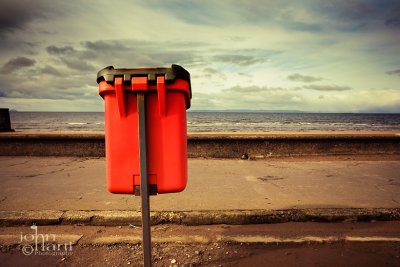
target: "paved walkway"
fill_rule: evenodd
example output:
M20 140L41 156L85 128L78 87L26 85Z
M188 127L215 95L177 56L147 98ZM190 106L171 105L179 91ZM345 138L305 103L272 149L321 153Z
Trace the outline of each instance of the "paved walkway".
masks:
M160 195L151 197L151 210L156 211L258 210L268 210L322 208L400 208L400 161L347 161L343 160L325 161L278 161L258 160L260 161L189 159L189 178L186 190L180 193ZM96 159L53 157L0 157L0 211L39 210L60 210L64 211L85 210L139 210L140 206L139 197L128 195L116 195L107 192L105 182L105 158Z

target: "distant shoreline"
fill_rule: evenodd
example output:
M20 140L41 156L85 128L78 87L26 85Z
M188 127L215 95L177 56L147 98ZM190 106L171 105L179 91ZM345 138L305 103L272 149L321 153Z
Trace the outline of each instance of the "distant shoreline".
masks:
M400 112L392 112L384 111L380 112L372 111L366 111L352 112L348 111L338 112L326 112L328 111L322 112L303 111L293 110L193 110L189 109L186 113L255 113L278 114L383 114L387 114L400 115ZM31 111L11 110L10 108L9 112L12 113L104 113L104 111Z
M223 132L211 131L188 131L187 133L188 137L195 136L211 136L213 135L229 137L230 136L240 136L244 137L255 136L306 136L373 136L400 136L400 130L374 131L328 131L324 131L316 130L314 131L284 131L244 132L237 132L227 131ZM42 135L44 136L49 135L60 136L65 135L94 136L105 136L105 131L91 131L81 130L64 131L34 130L17 130L13 132L0 132L0 135L5 135L22 136Z

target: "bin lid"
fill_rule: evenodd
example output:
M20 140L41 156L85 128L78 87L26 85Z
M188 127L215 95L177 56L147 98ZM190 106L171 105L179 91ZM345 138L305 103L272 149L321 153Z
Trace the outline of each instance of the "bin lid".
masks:
M113 84L115 77L123 77L123 82L127 84L131 84L131 77L142 77L147 76L148 82L150 84L156 84L156 76L164 76L167 84L172 83L177 79L181 79L185 80L189 83L190 99L192 96L190 80L190 74L187 70L180 66L172 63L171 67L147 68L119 68L115 69L112 65L104 68L97 73L97 83L100 83L101 81L105 81L110 84Z

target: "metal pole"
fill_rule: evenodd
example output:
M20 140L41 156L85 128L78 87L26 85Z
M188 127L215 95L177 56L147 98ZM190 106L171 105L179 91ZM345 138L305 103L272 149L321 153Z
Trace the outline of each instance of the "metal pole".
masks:
M142 213L143 247L143 251L144 267L152 267L151 239L150 216L150 208L149 189L147 167L147 152L146 129L146 117L145 92L138 92L137 96L139 127L138 126L139 136L139 147L140 169L140 187L141 197Z

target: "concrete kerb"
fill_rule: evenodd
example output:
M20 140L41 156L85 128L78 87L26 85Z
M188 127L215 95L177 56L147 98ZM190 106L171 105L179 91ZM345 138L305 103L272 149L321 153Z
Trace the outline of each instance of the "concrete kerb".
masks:
M177 244L209 244L214 243L245 244L261 244L278 246L312 244L316 245L321 244L341 244L345 242L347 243L386 242L395 243L400 242L400 237L392 237L376 236L372 237L356 236L347 236L343 237L337 236L302 236L295 238L284 238L264 236L259 235L253 236L222 236L218 235L214 237L210 237L198 235L192 235L190 236L154 237L152 239L152 244L166 244L170 243ZM82 238L82 235L57 235L57 239L56 243L63 244L71 242L72 245L89 246L112 246L118 244L125 244L138 245L142 244L140 236L103 236L91 238ZM16 240L16 235L0 235L0 245L8 247L17 247L22 245ZM24 244L30 244L28 242Z
M364 209L360 208L350 209L327 209L320 208L316 209L298 209L276 210L242 210L220 211L159 211L151 212L151 225L168 224L195 225L230 224L232 225L249 224L263 224L293 222L304 222L308 221L321 222L341 222L348 221L353 222L364 221L393 221L400 220L400 208L392 209L377 208L373 209ZM0 226L30 225L34 223L38 225L48 225L69 224L107 226L132 225L141 226L141 216L140 212L123 210L103 211L47 211L0 211Z
M239 235L220 235L210 236L198 234L162 236L152 236L152 244L166 244L170 243L177 244L209 244L214 243L241 244L260 244L278 246L312 244L316 245L321 244L340 244L345 243L390 242L388 243L400 242L400 237L396 236L361 236L353 235L349 236L333 235L301 235L293 237L259 235L245 234ZM108 246L128 244L135 245L141 245L142 239L138 233L133 233L129 235L114 235L100 234L95 236L78 234L57 234L57 240L52 241L53 244L60 244L64 245L69 243L73 246ZM34 245L35 243L31 240L21 242L16 234L0 234L0 246L7 248L20 247L26 245Z
M61 218L64 212L63 211L43 210L40 211L0 211L0 226L30 225L34 224L41 225L53 225L61 223Z

